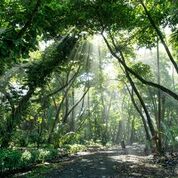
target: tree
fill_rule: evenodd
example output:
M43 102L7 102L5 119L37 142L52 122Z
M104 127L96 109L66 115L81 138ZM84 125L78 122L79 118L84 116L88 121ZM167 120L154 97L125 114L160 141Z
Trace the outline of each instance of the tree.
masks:
M0 3L0 9L2 13L0 31L1 38L0 39L0 75L5 79L1 79L3 87L0 90L1 97L5 102L1 102L2 108L0 112L3 118L1 137L1 142L3 147L7 147L14 133L18 133L16 129L22 130L27 126L32 130L34 129L38 136L37 143L39 145L41 136L46 140L58 140L69 133L72 130L79 130L83 138L88 134L94 134L87 139L100 139L103 143L109 140L110 135L112 141L116 141L116 137L121 137L123 131L131 129L131 138L135 130L135 126L139 113L143 123L147 139L150 140L150 132L152 137L157 137L158 130L159 139L154 141L159 152L161 152L161 142L164 136L159 134L164 130L160 123L167 123L171 126L176 121L171 121L171 118L177 114L177 109L168 107L168 102L175 103L166 95L169 95L178 101L178 96L176 92L176 81L173 88L162 82L162 75L157 82L154 66L150 66L134 61L135 56L135 45L138 49L142 47L151 48L156 47L158 38L163 45L171 63L177 72L177 65L173 55L177 48L177 17L174 12L177 10L177 2L173 3L167 0L151 1L135 1L115 0L111 1L105 0L92 1L78 0L68 0L59 2L55 0L22 1L18 0L13 2L4 0ZM132 101L133 105L128 101L128 108L125 112L127 116L127 122L119 116L119 112L114 111L118 106L120 109L119 97L114 91L115 87L104 74L105 62L108 64L107 54L110 53L109 61L112 62L114 56L117 60L119 65L117 66L125 78L126 87ZM95 50L91 48L92 44L84 40L87 36L100 33L102 35L108 51L100 46L97 53L104 53L95 56L91 53ZM38 49L39 51L39 41L46 41L50 40L55 42L47 48L41 56L36 60L29 59L30 53ZM163 29L169 25L172 31L172 38L174 53L170 50L169 43L166 43L167 36ZM171 77L164 66L165 78ZM89 130L80 128L82 124L89 126ZM135 111L134 106L138 113L131 116L131 111ZM95 71L91 71L92 64L95 64ZM35 114L31 113L28 109L35 109ZM12 86L14 80L19 88ZM76 63L72 63L74 58L78 58ZM88 91L89 85L88 101L85 97ZM162 66L158 69L161 75ZM157 121L156 126L153 121L155 118ZM82 95L78 94L85 88ZM111 87L106 86L106 82L111 85ZM163 119L167 115L169 119ZM152 72L153 76L147 74ZM81 66L78 71L77 66ZM159 101L158 108L156 102ZM125 129L121 129L122 124ZM108 139L104 140L105 135ZM79 110L79 116L76 114ZM174 83L170 80L171 85ZM71 127L73 123L74 128Z

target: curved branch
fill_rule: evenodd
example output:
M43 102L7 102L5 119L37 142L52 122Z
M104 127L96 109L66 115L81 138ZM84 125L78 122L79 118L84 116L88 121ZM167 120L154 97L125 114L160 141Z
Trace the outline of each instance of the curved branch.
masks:
M117 59L118 59L118 62L121 63L124 68L131 74L140 81L144 84L147 85L151 86L155 88L157 88L161 90L171 96L175 99L178 100L178 95L172 91L167 88L163 86L150 81L148 81L143 78L133 70L127 66L125 62L123 62L121 58L112 50L112 48L104 35L102 33L102 36L108 48L113 56Z
M125 83L127 90L130 96L132 102L135 108L139 114L142 120L146 135L146 139L149 141L151 141L151 137L148 130L146 122L144 116L142 112L139 108L134 98L133 93L134 92L131 92L127 84Z
M63 122L65 123L67 118L70 114L75 108L76 107L77 107L79 103L83 100L86 94L88 93L89 89L88 87L87 89L83 94L81 98L73 105L69 111L63 118Z
M65 88L74 80L75 80L79 72L81 66L79 66L76 73L72 76L72 78L61 87L59 88L47 95L44 97L49 97L55 95L56 94Z

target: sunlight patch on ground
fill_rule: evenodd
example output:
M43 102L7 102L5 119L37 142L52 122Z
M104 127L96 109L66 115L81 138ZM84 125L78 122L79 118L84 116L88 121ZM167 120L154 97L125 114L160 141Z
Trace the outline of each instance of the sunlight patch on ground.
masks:
M105 170L107 169L105 167L102 167L98 169Z
M80 161L85 162L91 162L91 160L82 158L82 160Z
M145 168L151 168L155 169L160 167L159 165L153 164L148 163L149 157L150 156L144 156L128 155L120 155L116 156L110 156L110 158L115 160L119 163L123 164L124 163L130 164L131 162L131 165L129 166L131 169L140 168L138 167L143 166Z
M120 155L116 156L111 156L109 157L120 162L127 162L138 163L143 162L148 159L146 158L148 157L143 156L129 155Z
M78 152L77 155L81 156L94 154L95 153L87 152Z

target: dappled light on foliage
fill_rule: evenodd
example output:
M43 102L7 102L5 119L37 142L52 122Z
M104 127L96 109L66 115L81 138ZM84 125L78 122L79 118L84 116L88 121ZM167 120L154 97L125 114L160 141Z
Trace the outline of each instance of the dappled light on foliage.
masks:
M6 0L1 0L0 5L0 117L0 177L12 176L73 177L145 177L177 176L178 168L178 69L177 61L178 35L178 1L160 0L111 0L67 0L63 1L51 0L36 0L28 1L16 0L12 1Z

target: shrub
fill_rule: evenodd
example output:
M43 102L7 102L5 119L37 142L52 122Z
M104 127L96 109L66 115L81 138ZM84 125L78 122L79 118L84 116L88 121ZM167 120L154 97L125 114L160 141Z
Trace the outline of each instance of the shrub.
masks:
M15 150L0 150L0 169L1 171L14 169L16 167L21 165L21 153L19 151Z
M22 169L22 168L30 166L34 164L41 163L54 159L57 155L65 153L76 153L76 152L85 150L86 148L84 145L76 144L72 145L65 145L61 150L53 149L29 149L31 148L26 149L6 150L1 149L0 152L0 172L2 173L6 171L9 171L17 169Z
M29 166L33 164L39 163L43 163L44 161L52 159L58 154L58 150L50 149L40 149L38 150L31 149L27 150L0 150L0 170L1 172L8 171Z
M74 145L70 145L69 152L70 153L77 153L77 152L86 150L86 146L78 144L72 144Z
M39 152L38 159L39 161L43 162L49 158L50 157L49 154L50 156L50 151L48 150L43 149L39 149L38 152Z

